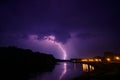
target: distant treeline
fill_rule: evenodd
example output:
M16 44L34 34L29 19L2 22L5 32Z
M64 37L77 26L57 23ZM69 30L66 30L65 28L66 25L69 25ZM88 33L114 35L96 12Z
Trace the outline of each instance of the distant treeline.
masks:
M38 52L34 52L28 49L23 49L15 47L0 47L0 74L3 74L1 75L0 75L2 78L2 80L7 80L7 78L11 79L12 80L28 80L26 79L35 75L33 74L37 74L37 73L41 74L45 72L52 71L54 69L56 62L56 60L53 55L49 54L42 53Z
M34 52L28 49L23 49L15 47L0 47L0 61L2 65L8 64L18 66L16 65L27 67L25 66L29 67L27 66L31 67L35 66L38 67L36 66L42 67L54 64L56 63L56 60L53 55L49 54L42 53L38 52Z

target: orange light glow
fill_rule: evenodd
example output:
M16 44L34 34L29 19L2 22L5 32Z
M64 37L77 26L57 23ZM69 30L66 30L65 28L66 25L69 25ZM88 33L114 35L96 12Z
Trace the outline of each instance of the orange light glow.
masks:
M90 65L86 64L82 64L83 71L87 72L95 70L94 69L94 67Z
M101 62L103 60L99 59L97 60Z
M108 61L111 61L111 59L109 58L105 59Z
M95 61L93 59L89 59L90 63L91 62Z
M90 65L89 68L90 66L90 71L93 71L94 69L94 67Z
M88 72L88 64L82 64L83 71Z
M120 59L117 55L115 58L116 60L120 60Z
M85 61L89 61L87 59L84 59L80 60L84 62Z
M95 59L96 62L100 61L98 60L100 59Z

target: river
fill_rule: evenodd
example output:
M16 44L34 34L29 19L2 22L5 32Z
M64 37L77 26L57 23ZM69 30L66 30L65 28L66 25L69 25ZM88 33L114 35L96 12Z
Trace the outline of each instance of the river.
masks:
M65 62L61 62L57 64L53 70L54 71L48 72L46 72L41 75L42 74L38 74L28 80L71 80L76 77L80 76L83 72L88 72L90 69L90 71L95 69L94 68L93 66L89 66L89 69L87 64L75 63Z

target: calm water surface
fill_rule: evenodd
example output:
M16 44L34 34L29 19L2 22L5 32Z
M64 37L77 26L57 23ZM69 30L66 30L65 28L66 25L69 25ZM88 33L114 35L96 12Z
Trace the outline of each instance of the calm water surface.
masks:
M49 72L45 72L45 73L41 75L42 74L38 74L34 77L28 80L70 80L81 75L83 72L87 72L88 70L88 65L86 64L76 63L62 62L60 63L57 64L59 65L56 65L53 71ZM93 66L89 66L90 71L91 70L94 70L94 67Z

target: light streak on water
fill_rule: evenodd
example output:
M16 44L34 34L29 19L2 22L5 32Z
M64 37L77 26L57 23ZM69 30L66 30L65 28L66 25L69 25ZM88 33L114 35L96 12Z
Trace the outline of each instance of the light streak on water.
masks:
M67 63L64 63L63 66L63 70L59 78L59 80L61 80L67 71Z

